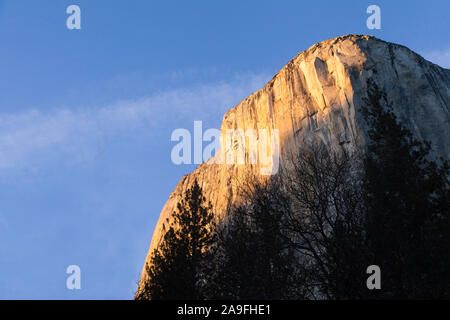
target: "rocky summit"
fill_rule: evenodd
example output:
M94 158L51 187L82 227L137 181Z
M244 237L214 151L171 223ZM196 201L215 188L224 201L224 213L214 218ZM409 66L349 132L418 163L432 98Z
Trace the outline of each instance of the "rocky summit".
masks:
M448 158L450 153L450 70L435 65L403 46L383 41L374 37L362 35L347 35L318 43L299 54L286 65L260 90L249 96L224 115L221 130L223 135L230 130L265 130L270 133L276 131L279 139L279 166L283 167L289 155L294 150L313 141L319 141L331 149L360 147L365 145L367 128L360 110L367 95L367 82L369 78L385 93L399 120L419 138L431 142L433 155ZM199 166L194 172L183 177L164 206L152 238L146 263L170 223L170 216L180 198L196 179L204 191L218 218L223 218L227 208L238 200L238 185L252 169L259 173L261 163L253 165L215 161L234 145L223 147L214 157ZM248 149L244 150L246 159L253 151ZM147 276L144 266L140 282Z

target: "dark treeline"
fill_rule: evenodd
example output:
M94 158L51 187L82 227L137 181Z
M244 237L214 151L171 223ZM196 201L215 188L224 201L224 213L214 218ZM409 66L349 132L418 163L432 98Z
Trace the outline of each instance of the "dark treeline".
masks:
M314 145L297 151L279 174L264 182L256 177L248 177L241 185L242 202L228 211L226 219L216 225L213 221L213 213L197 183L189 190L173 215L176 227L170 227L147 267L148 278L142 291L136 293L136 299L448 299L450 295L450 214L449 161L444 159L430 160L430 144L416 139L397 119L385 95L374 83L369 81L366 107L361 110L369 129L367 146L362 150L332 152L324 146ZM381 289L369 290L366 281L369 276L366 269L372 265L379 266L381 273Z

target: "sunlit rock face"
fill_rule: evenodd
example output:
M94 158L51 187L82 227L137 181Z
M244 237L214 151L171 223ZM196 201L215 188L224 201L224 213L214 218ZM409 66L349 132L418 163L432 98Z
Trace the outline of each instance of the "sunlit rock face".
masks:
M331 149L352 148L365 145L367 128L360 111L367 96L367 79L372 78L379 88L385 92L398 117L418 138L428 140L432 143L433 155L448 158L450 153L450 70L442 68L424 59L404 46L386 42L370 36L347 35L319 43L299 54L277 73L262 89L246 98L224 115L221 130L223 135L230 129L253 130L265 129L269 134L278 131L279 143L279 166L284 167L293 151L312 141L320 141ZM226 208L239 200L238 186L250 171L260 174L262 164L217 164L227 147L223 146L222 151L217 153L215 157L200 165L194 172L183 177L164 206L152 238L146 263L170 223L170 216L178 201L196 178L219 219L223 218ZM252 151L245 147L245 158L249 157ZM141 276L141 283L146 276L145 267Z

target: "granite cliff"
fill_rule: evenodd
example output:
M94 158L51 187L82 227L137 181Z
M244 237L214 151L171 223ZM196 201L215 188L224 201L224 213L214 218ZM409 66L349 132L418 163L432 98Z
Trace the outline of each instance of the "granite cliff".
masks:
M331 149L348 148L365 145L366 127L359 108L364 105L367 89L367 79L371 78L386 94L398 117L417 137L432 142L433 155L448 158L450 154L450 70L442 68L426 60L404 46L386 42L370 36L358 35L347 35L319 43L299 54L277 73L262 89L246 98L224 115L221 130L222 134L231 129L264 129L270 132L277 130L279 138L280 168L290 152L311 141L320 141ZM156 248L170 221L169 217L186 189L197 179L211 203L217 216L222 218L226 208L238 199L238 184L250 170L259 170L260 163L255 166L243 164L217 164L217 158L222 156L223 150L213 158L199 166L194 172L183 177L162 209L150 246L146 261L147 263L152 251ZM146 278L145 266L141 276L141 281ZM251 151L245 150L246 158Z

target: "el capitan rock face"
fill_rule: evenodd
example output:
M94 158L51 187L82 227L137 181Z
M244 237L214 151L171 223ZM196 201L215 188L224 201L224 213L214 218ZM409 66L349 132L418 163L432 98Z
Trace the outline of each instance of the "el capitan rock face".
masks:
M269 132L277 129L279 133L280 147L280 167L282 167L291 151L313 140L322 142L331 149L348 148L365 145L366 136L366 126L360 111L366 97L367 79L371 78L387 95L399 120L413 132L418 138L431 141L434 155L448 158L450 154L450 70L442 68L424 59L407 48L368 36L348 35L319 43L299 54L277 73L262 89L248 97L224 115L221 130L223 134L228 129L265 129ZM238 199L237 187L249 170L258 170L258 166L251 166L243 164L214 164L214 158L196 168L194 172L183 177L162 209L146 259L147 263L151 253L158 245L161 238L170 223L170 216L180 198L196 178L204 191L206 197L212 204L217 217L223 217L226 208ZM146 277L145 263L140 282Z

